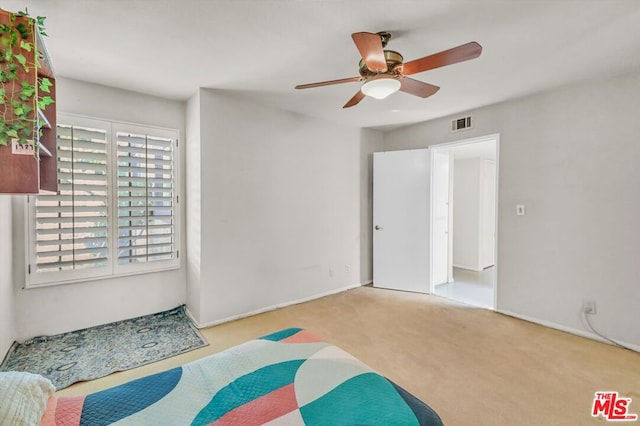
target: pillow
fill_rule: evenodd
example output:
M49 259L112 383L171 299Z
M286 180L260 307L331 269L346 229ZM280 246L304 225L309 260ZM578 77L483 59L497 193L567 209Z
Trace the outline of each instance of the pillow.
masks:
M40 375L23 372L0 372L0 425L20 426L27 425L38 425L45 411L48 398L55 392L55 388L49 380Z

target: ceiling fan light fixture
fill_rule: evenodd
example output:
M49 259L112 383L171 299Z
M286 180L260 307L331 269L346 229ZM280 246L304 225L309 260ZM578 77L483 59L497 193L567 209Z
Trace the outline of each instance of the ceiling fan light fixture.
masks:
M375 77L367 81L362 85L361 90L365 95L378 99L383 99L396 92L400 89L401 85L400 81L392 76L384 75L383 76Z

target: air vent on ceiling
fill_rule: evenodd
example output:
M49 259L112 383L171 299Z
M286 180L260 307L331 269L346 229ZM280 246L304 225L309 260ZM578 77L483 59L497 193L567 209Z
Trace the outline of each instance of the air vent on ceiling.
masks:
M455 132L472 128L472 116L465 116L467 117L462 117L454 119L451 122L451 132Z

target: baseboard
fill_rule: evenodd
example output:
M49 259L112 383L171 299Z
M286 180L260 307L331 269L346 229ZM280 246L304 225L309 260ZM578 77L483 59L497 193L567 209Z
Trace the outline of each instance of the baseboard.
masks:
M199 329L213 326L252 316L263 313L286 307L310 301L349 290L360 287L373 281L368 282L355 284L335 289L326 292L320 293L307 297L279 304L269 306L256 310L236 315L231 316L217 320L201 323L197 322L187 307L186 312L189 317Z
M610 344L612 343L591 332L586 331L569 327L549 321L543 320L536 318L511 312L505 310L497 309L496 312L502 314L534 323L565 332L582 337L605 343ZM627 347L635 351L640 352L640 345L625 342L614 339L615 340L622 345Z

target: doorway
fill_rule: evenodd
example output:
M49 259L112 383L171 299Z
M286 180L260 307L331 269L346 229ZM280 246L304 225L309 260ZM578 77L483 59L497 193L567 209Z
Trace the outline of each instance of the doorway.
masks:
M463 140L457 142L431 146L432 156L431 250L433 254L432 259L431 293L471 305L491 309L496 309L496 257L498 149L499 134Z
M373 286L387 289L436 294L472 305L492 309L496 308L496 263L497 195L499 134L411 150L375 152L373 158ZM472 198L459 198L468 193L472 194ZM469 212L474 214L471 219L464 217Z

